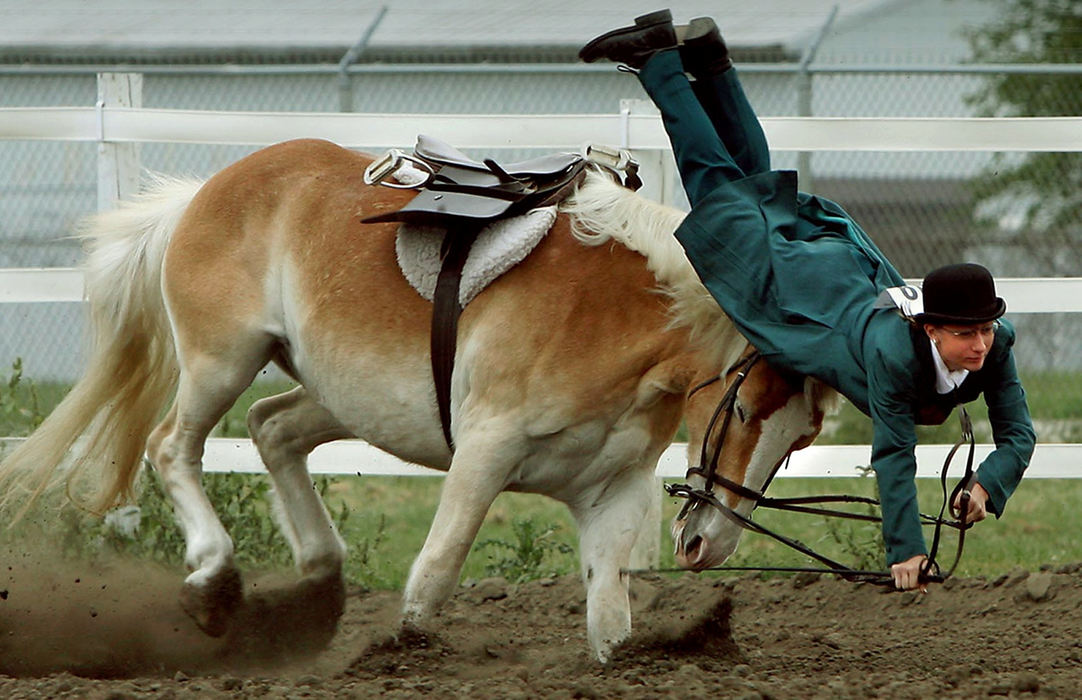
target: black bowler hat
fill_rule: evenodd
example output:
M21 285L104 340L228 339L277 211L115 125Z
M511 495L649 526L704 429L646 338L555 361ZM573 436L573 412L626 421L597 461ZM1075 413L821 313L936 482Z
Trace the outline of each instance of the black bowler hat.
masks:
M988 270L981 265L970 263L943 266L932 271L923 280L922 291L924 312L914 318L918 323L941 324L945 323L962 324L978 324L995 320L1006 312L1006 302L996 294L993 278Z

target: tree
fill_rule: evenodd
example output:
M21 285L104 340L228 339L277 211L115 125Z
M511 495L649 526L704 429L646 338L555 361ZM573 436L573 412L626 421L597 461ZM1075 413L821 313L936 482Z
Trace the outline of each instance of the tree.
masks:
M1078 274L1078 262L1082 257L1082 153L1059 153L999 154L974 188L977 220L1004 229L1015 245L1036 256L1042 275ZM982 0L1000 5L1000 16L991 23L966 32L976 62L998 64L1043 64L1076 65L1082 63L1082 3L1077 0ZM980 90L967 98L985 116L1082 116L1082 72L1051 71L1028 73L1002 73L989 76Z

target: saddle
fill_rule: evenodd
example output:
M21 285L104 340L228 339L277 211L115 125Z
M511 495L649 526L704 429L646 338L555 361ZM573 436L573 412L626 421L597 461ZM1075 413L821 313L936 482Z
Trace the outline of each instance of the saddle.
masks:
M480 162L470 158L452 146L432 137L420 135L412 155L393 149L371 165L365 172L365 183L393 186L386 180L405 163L410 163L426 174L421 183L407 187L420 189L417 196L399 210L367 217L362 221L369 223L396 221L428 226L453 226L486 222L521 214L531 209L559 201L582 179L587 161L581 154L558 153L504 166L489 158Z
M448 446L454 452L450 426L450 387L457 341L457 324L462 311L459 296L463 268L473 242L483 227L496 220L518 216L530 210L560 202L584 177L589 163L614 171L631 190L642 186L637 174L638 165L627 152L598 146L588 146L583 153L556 153L504 166L493 159L474 160L449 144L430 136L419 135L412 154L393 149L369 165L364 174L364 183L400 189L418 189L418 194L400 209L362 218L363 223L401 222L413 225L433 227L444 232L440 253L441 264L433 300L434 307L430 338L431 360L441 426ZM412 166L423 174L418 182L400 183L393 177L406 166Z

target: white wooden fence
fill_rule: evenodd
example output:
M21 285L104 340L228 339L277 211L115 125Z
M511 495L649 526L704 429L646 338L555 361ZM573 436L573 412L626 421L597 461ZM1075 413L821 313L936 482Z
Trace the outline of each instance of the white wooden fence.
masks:
M86 141L99 143L99 204L103 207L130 193L138 180L139 165L136 144L146 142L263 145L298 137L324 138L349 147L372 148L412 145L417 133L432 133L462 148L539 148L574 151L586 142L605 143L656 154L670 148L659 118L633 103L622 104L619 113L606 115L415 115L212 112L139 108L140 76L104 73L99 79L99 102L95 107L0 108L0 139ZM761 121L773 151L1082 151L1082 117L998 119L766 118ZM441 474L432 470L404 463L361 441L342 441L318 447L309 461L314 473L405 475ZM82 274L74 269L0 270L0 303L82 301ZM1013 313L1082 312L1082 278L1055 279L1004 279L997 282ZM791 463L779 476L856 476L870 460L869 446L814 446L794 454ZM1082 444L1039 444L1026 478L1082 478ZM249 440L211 439L205 457L207 471L261 472L263 466ZM933 477L949 446L918 446L918 476ZM659 463L658 476L683 477L686 446L672 445ZM660 171L660 159L647 156L644 163ZM978 449L985 455L992 447L982 444ZM660 181L672 175L656 171Z

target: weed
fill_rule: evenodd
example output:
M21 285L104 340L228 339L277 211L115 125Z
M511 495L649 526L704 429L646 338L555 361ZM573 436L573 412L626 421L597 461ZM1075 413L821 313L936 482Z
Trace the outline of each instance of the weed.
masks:
M823 518L826 529L825 539L832 540L849 559L851 568L866 570L879 570L885 558L885 549L878 524L865 521L857 521L828 516ZM874 493L874 498L878 501L879 493L872 466L859 466L855 468L860 472L859 480L863 482L870 477ZM866 515L880 517L880 508L866 503L860 510Z
M63 540L65 551L80 556L92 555L103 549L157 561L170 565L180 565L184 561L185 541L157 476L148 467L142 476L139 494L135 504L111 511L103 521L69 508L62 510ZM204 475L203 486L224 527L234 541L234 555L239 567L282 568L292 565L292 552L270 515L271 483L265 475L215 473ZM342 529L350 516L345 505L330 512L337 528ZM314 488L326 499L331 479L321 476L314 479Z
M512 583L519 583L552 575L567 573L563 571L543 570L546 557L551 553L570 554L575 550L568 544L557 541L551 537L559 530L554 523L539 529L532 519L514 519L511 524L514 541L510 542L499 539L487 539L477 544L476 550L495 549L497 554L490 556L490 561L486 566L486 574L492 576L500 576Z
M15 437L28 435L41 424L45 417L34 381L24 378L21 358L16 358L13 364L11 376L5 379L0 378L0 434L5 437Z
M351 543L346 564L346 579L366 590L387 589L395 588L395 583L386 570L386 564L379 555L379 551L385 540L387 529L387 513L380 513L374 531L371 535L362 537L358 543ZM342 503L341 509L346 511L346 506Z

